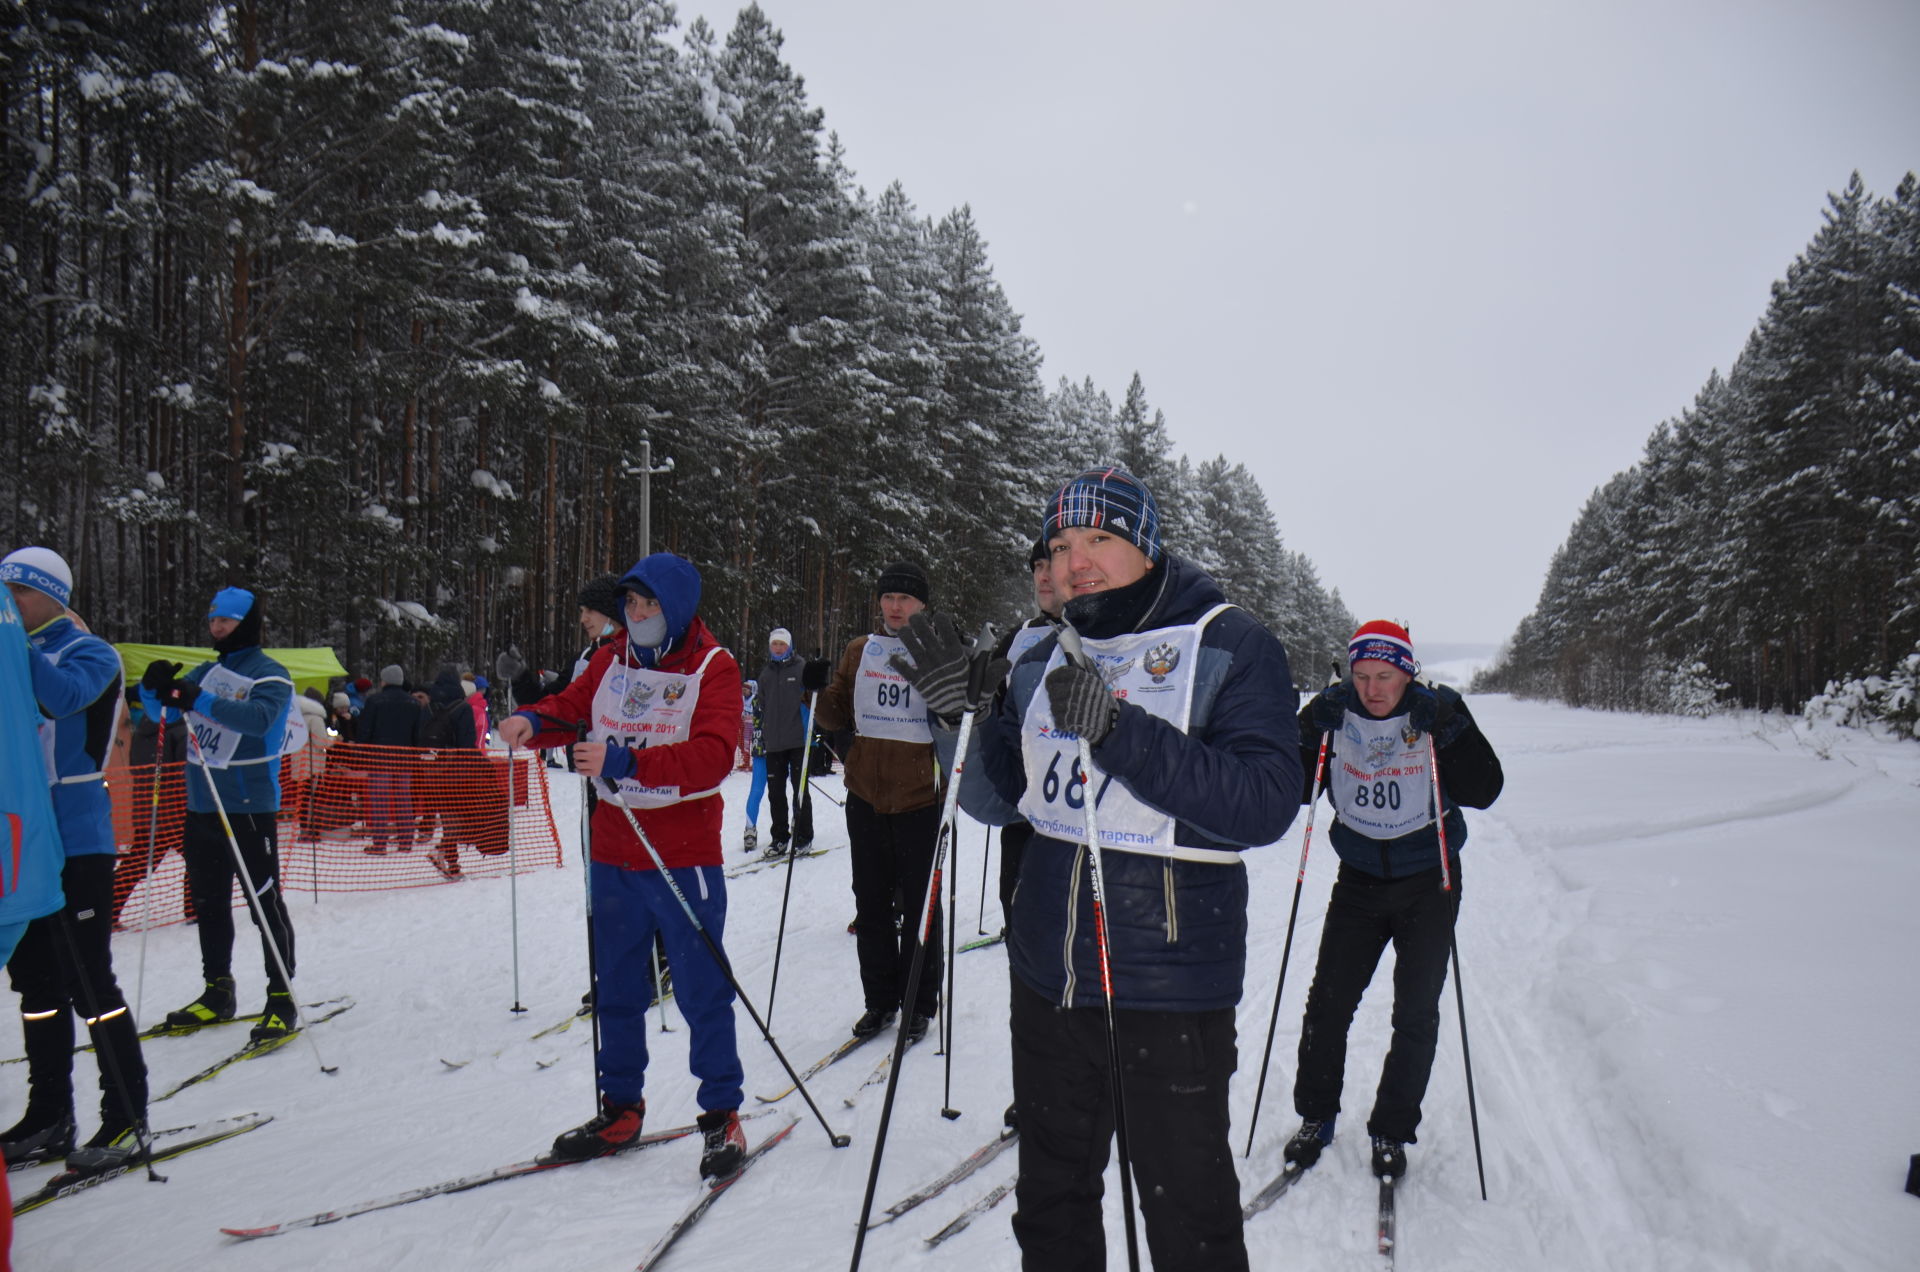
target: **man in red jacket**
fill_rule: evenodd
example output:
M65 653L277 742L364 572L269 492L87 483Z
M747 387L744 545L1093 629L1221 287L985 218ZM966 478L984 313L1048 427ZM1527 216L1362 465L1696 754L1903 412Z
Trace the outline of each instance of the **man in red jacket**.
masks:
M723 937L727 895L721 863L722 782L731 770L740 732L741 675L734 657L719 645L697 614L701 585L696 567L678 556L659 552L640 561L618 581L624 595L625 637L606 644L567 687L508 717L498 731L509 746L571 747L578 771L598 780L603 794L592 817L590 882L600 1045L596 1061L603 1112L555 1139L553 1157L576 1160L613 1153L633 1144L642 1131L651 950L658 931L675 972L675 996L690 1030L690 1069L699 1080L704 1177L722 1177L736 1170L746 1148L737 1115L744 1077L736 1046L732 986L627 820L630 811L716 945ZM590 740L576 741L583 723Z

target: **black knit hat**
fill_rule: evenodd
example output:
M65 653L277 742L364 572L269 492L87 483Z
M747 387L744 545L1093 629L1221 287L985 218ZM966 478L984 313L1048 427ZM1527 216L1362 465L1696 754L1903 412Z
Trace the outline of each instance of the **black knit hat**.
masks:
M876 596L891 593L907 594L918 599L924 604L930 604L930 585L925 571L918 564L902 561L890 565L881 572L875 586Z
M578 595L578 604L582 607L616 620L623 614L624 604L618 576L609 573L595 577L582 586Z

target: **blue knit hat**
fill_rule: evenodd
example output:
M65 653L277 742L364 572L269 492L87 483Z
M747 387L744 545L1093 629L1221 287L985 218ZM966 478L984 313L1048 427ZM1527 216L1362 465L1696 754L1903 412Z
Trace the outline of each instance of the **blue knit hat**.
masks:
M217 592L210 603L207 618L217 618L244 619L253 607L255 599L253 592L237 587L227 587Z
M1117 467L1087 470L1065 483L1049 500L1041 538L1048 542L1063 528L1079 526L1119 533L1131 541L1155 564L1163 555L1158 507L1153 495L1136 477Z

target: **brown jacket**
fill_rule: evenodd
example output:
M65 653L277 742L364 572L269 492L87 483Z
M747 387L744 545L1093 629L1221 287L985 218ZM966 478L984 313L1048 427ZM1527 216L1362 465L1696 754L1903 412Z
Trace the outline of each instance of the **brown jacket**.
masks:
M883 814L903 813L932 805L939 799L934 745L856 736L845 758L845 782L847 789ZM820 726L827 730L845 729L854 725L852 695L868 636L853 639L843 652L829 686L820 693L817 710ZM875 634L885 635L884 628L876 627Z

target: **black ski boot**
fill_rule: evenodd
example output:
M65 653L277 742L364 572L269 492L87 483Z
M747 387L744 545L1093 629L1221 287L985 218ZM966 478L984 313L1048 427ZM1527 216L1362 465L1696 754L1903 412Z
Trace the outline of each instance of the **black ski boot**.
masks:
M869 1038L879 1033L894 1021L896 1012L868 1009L856 1020L851 1030L853 1037L863 1039Z
M603 1095L601 1099L601 1113L580 1126L561 1134L554 1142L549 1157L556 1161L580 1161L612 1154L632 1146L642 1132L645 1110L644 1100L633 1104L617 1104Z
M909 1018L905 1029L907 1042L912 1045L924 1039L931 1025L932 1016L927 1014L914 1013Z
M1334 1138L1335 1119L1305 1119L1294 1135L1283 1148L1283 1158L1289 1167L1303 1170L1314 1165L1323 1150Z
M1403 1143L1375 1135L1371 1141L1372 1146L1371 1171L1377 1178L1390 1178L1396 1180L1405 1175L1407 1168L1407 1160Z
M286 991L269 991L264 1012L251 1031L250 1038L253 1043L262 1043L287 1037L299 1028L297 1009L290 993Z
M75 1121L71 1111L36 1109L30 1104L20 1121L0 1134L0 1146L8 1168L61 1159L73 1150L76 1133Z
M746 1140L735 1109L702 1112L696 1120L705 1141L699 1170L703 1178L716 1180L726 1178L739 1170L747 1152Z
M201 996L181 1009L167 1014L166 1023L169 1028L190 1029L231 1020L235 1013L235 982L232 976L221 976L209 980Z
M136 1127L132 1123L116 1122L103 1125L88 1142L67 1155L66 1163L69 1171L85 1176L104 1174L145 1161Z

